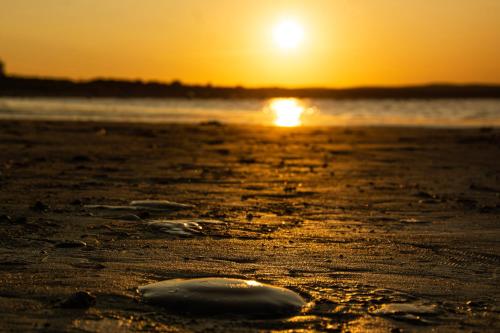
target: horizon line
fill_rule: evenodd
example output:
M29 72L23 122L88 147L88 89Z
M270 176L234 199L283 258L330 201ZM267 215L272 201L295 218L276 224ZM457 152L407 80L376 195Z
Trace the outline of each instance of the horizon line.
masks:
M398 89L428 87L500 87L500 82L496 83L480 82L472 82L429 81L424 83L384 84L373 84L345 86L322 86L318 85L302 86L270 85L247 86L242 84L225 85L210 82L202 83L190 83L177 78L169 80L150 79L138 78L123 78L115 77L97 76L90 78L76 78L57 76L33 75L29 75L10 73L4 73L4 78L24 79L28 79L52 81L67 81L75 83L86 83L102 81L113 82L133 83L154 84L168 85L177 84L187 87L204 87L228 89L263 90L277 89L282 90L345 90L368 89Z

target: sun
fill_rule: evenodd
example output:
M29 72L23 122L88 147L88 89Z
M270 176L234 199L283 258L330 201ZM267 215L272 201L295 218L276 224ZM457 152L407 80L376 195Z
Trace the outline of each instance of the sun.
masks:
M286 19L276 24L273 31L273 36L275 41L280 48L285 50L296 49L301 43L304 37L304 29L300 23L292 19Z

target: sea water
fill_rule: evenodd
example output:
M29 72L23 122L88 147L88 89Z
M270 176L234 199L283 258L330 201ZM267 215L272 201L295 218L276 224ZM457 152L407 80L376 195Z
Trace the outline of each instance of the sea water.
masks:
M134 99L99 98L26 98L0 97L0 119L62 120L79 121L143 122L158 123L196 123L208 121L218 121L224 123L271 125L275 124L275 117L270 106L277 100L251 99L157 99L146 98ZM402 100L385 99L381 100L369 100L297 99L297 104L304 108L299 124L304 126L325 125L349 126L353 125L372 126L436 126L453 127L476 126L500 126L500 99L455 99L421 100L412 99Z

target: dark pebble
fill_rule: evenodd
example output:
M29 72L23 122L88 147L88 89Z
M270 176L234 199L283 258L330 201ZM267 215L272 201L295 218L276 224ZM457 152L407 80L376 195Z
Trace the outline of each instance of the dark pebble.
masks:
M12 218L10 216L6 215L0 215L0 223L12 223Z
M466 305L470 307L475 307L475 308L479 307L483 307L484 305L484 303L479 301L468 301L467 300Z
M107 267L102 264L98 263L79 263L71 265L77 268L88 269L93 269L100 270L105 268Z
M83 291L79 291L69 297L58 305L62 308L82 309L86 309L96 304L96 297L88 292Z
M28 219L25 217L17 217L13 219L13 222L16 224L24 224L28 222Z
M151 217L151 214L149 212L145 211L141 211L136 215L140 218L143 219L147 219Z
M92 160L87 156L85 155L75 155L74 157L73 155L72 161L75 162L88 162Z
M38 201L30 208L33 210L39 212L43 212L48 210L49 208L50 207L46 204L40 201Z
M256 159L252 157L242 157L239 159L239 163L244 164L252 164L256 163Z
M56 247L61 248L77 248L86 247L87 245L85 242L81 241L64 241L56 244Z
M435 197L435 196L427 192L421 191L420 191L416 193L415 196L426 199L434 199Z
M227 149L217 149L216 152L221 155L223 156L227 156L230 155L230 151Z

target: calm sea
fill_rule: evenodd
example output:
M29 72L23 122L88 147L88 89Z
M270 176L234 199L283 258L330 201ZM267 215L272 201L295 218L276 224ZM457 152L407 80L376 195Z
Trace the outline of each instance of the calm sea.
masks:
M271 125L276 122L276 113L272 106L277 100L225 100L137 99L66 98L0 98L0 119L72 120L83 121L153 122L151 123L168 122L193 123L216 120L225 123L256 124ZM440 126L451 127L474 126L500 126L500 100L473 99L469 100L459 99L437 100L342 100L308 99L310 100L293 100L303 111L300 117L300 123L305 126L316 125L363 125L374 126L383 125Z

